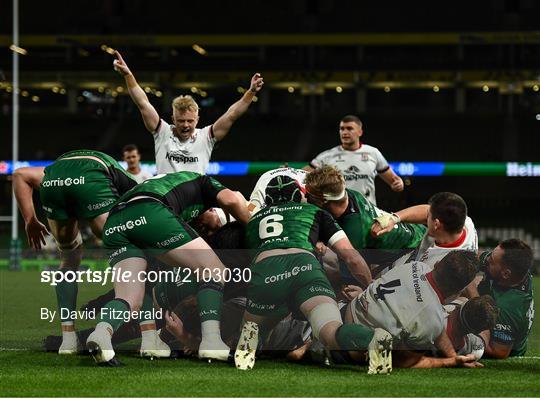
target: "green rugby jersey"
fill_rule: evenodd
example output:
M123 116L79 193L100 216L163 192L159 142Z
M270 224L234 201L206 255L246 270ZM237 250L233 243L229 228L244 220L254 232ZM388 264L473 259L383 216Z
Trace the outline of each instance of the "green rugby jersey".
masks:
M216 199L219 192L226 188L213 178L193 172L177 172L175 173L163 174L155 176L138 185L126 193L119 199L119 203L124 202L136 196L147 196L155 198L171 208L173 212L181 217L184 221L189 222L211 207L215 207L219 206Z
M251 218L246 228L246 242L248 248L255 249L257 253L268 250L280 248L298 248L313 251L316 243L320 241L331 245L346 236L343 231L328 212L308 203L287 202L262 209Z
M354 248L360 250L367 248L382 249L399 249L414 248L419 245L426 231L426 226L418 224L402 223L398 223L392 231L375 238L371 236L370 232L374 219L382 214L382 211L376 207L360 193L354 190L346 189L349 200L348 209L337 220L337 221L349 238Z
M509 288L497 286L495 282L486 274L486 278L479 284L478 291L480 295L489 295L494 299L499 310L499 315L495 326L491 332L491 339L504 345L509 345L513 347L509 356L523 356L527 349L527 339L532 326L534 314L534 303L533 282L532 275L529 273L523 283L516 287ZM492 251L486 251L479 257L483 266Z
M127 171L112 157L100 151L81 149L79 150L72 150L61 155L55 162L59 161L66 158L77 157L84 157L89 156L97 158L103 162L107 167L108 174L111 179L113 188L117 190L117 195L122 195L138 184ZM47 171L49 167L45 168L45 173L47 176Z

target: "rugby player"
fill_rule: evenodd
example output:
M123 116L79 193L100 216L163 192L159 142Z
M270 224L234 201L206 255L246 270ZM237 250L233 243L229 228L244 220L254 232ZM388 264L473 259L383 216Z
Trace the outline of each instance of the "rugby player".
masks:
M346 188L343 176L337 168L327 165L310 172L305 179L307 201L326 210L333 216L349 238L354 248L360 251L369 264L380 264L391 263L402 254L404 250L414 249L421 241L426 229L422 224L399 223L386 234L377 236L371 235L371 228L374 220L379 217L388 213L379 209L371 203L359 192ZM341 267L342 274L344 281L351 280L345 269Z
M326 243L340 256L362 274L364 283L369 283L371 279L370 272L361 256L351 245L350 241L328 212L306 203L301 203L302 194L297 182L288 176L276 176L268 183L265 199L267 207L255 214L248 223L246 237L247 247L255 250L255 257L251 266L252 278L248 287L247 308L244 317L245 321L235 354L236 367L244 370L253 368L259 336L259 325L263 336L292 309L300 309L312 326L314 335L325 345L333 349L353 347L357 349L371 348L370 373L388 373L391 369L388 364L388 350L384 345L388 334L382 330L373 331L356 325L343 326L334 292L313 252L318 241Z
M384 157L378 149L361 142L359 138L363 135L362 122L358 117L353 115L347 115L341 119L339 126L341 145L335 147L323 152L313 159L310 164L303 169L310 171L325 165L332 165L338 168L344 176L348 188L358 192L365 196L373 205L376 205L375 186L374 180L377 175L381 177L385 183L389 185L392 190L398 192L403 191L404 187L402 179L396 175Z
M531 273L533 262L533 252L529 245L518 239L508 239L500 243L494 250L485 252L480 256L482 273L468 288L467 292L469 296L474 297L487 294L493 297L500 312L495 327L481 334L486 343L485 356L493 358L504 359L510 356L522 356L526 353L528 336L531 330L534 314L533 280Z
M267 185L275 176L287 176L295 180L299 185L303 193L304 189L304 181L307 173L305 170L286 167L273 169L262 174L257 181L249 199L248 210L253 214L266 206L265 198Z
M118 51L115 51L114 69L124 77L129 94L140 111L146 129L153 134L154 139L157 174L185 171L190 171L205 174L215 144L226 136L234 123L239 118L247 111L254 98L262 88L264 83L262 76L258 72L252 77L249 90L245 92L241 99L230 106L226 112L212 124L201 129L196 129L199 119L199 107L193 98L189 95L176 97L172 104L172 126L164 121L150 102L144 90L140 87L128 66Z
M151 174L141 169L140 164L141 156L138 147L134 144L127 144L122 148L123 159L127 164L127 171L138 184L152 177Z
M419 223L427 224L427 230L421 242L414 251L395 261L394 267L414 260L420 261L432 266L446 255L450 250L468 250L476 253L478 249L478 240L476 231L473 221L467 214L467 206L462 197L454 193L446 192L440 192L432 196L426 205L417 205L397 212L391 215L383 215L375 220L372 227L372 234L378 237L393 233L395 224L400 222Z
M244 200L212 178L192 172L177 172L153 177L124 194L112 210L104 227L103 243L110 253L109 264L120 273L127 271L133 276L138 276L146 270L148 252L170 267L184 267L198 272L193 276L200 282L197 297L201 320L202 339L199 348L199 357L221 360L228 360L229 348L221 339L219 325L225 267L210 247L187 223L211 207L220 206L242 223L247 223L249 216ZM125 321L121 318L116 318L115 314L138 311L153 306L145 299L145 283L138 278L114 282L116 298L102 308L100 321L86 342L97 363L115 364L115 355L111 342L111 336Z
M448 298L458 293L472 281L476 273L478 260L473 252L460 250L450 252L437 262L433 268L421 262L415 261L391 270L375 281L349 304L346 311L345 321L354 323L373 329L382 328L392 336L395 348L414 350L440 350L445 357L455 357L456 354L445 332L447 313L444 305Z
M89 224L92 231L98 238L102 238L102 231L110 209L119 197L137 184L127 172L111 157L101 152L88 150L75 150L62 155L51 165L45 168L39 167L18 168L13 175L13 187L17 202L25 223L25 228L29 244L38 251L45 244L44 237L49 231L37 218L32 198L33 189L39 189L42 206L47 218L52 234L56 241L60 252L60 262L59 271L64 272L78 269L81 260L82 238L79 231L79 221L86 220ZM74 354L78 352L79 345L71 313L76 310L77 290L77 282L60 281L55 287L59 309L68 309L70 312L61 312L62 342L58 354Z

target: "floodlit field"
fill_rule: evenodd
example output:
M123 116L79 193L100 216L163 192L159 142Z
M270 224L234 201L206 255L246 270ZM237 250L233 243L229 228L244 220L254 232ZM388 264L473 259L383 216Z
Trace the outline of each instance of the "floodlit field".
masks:
M485 396L540 396L540 326L536 320L529 341L529 350L525 358L515 358L504 361L484 361L486 368L473 370L463 369L413 370L395 369L392 375L368 376L365 367L346 366L332 367L293 364L284 362L259 361L251 372L242 372L227 364L214 363L210 364L195 360L142 360L135 353L121 352L119 356L126 366L119 368L97 368L92 359L85 356L61 357L55 354L40 351L41 340L48 334L59 334L59 324L40 320L40 306L55 308L54 288L40 282L38 272L16 272L0 271L0 396L243 396ZM80 284L79 289L79 305L105 291L107 287ZM535 279L537 301L540 288L540 277ZM93 325L89 322L77 324L79 328Z

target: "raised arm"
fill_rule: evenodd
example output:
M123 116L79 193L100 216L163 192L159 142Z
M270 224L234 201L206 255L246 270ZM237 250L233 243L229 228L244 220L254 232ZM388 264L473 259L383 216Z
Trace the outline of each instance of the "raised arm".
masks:
M15 170L12 177L13 181L13 189L19 209L25 222L25 229L27 236L29 245L36 250L41 249L41 245L45 245L45 240L44 236L49 234L47 228L37 218L33 202L32 195L34 189L39 189L40 184L44 176L44 167L24 167Z
M255 95L261 90L264 83L263 78L258 72L251 79L250 89L246 91L240 100L231 105L227 111L213 124L213 131L215 139L218 141L222 140L227 134L235 121L245 113L249 107Z
M156 110L150 102L145 92L139 85L126 63L119 52L115 51L115 59L113 63L113 67L118 73L124 77L129 94L135 104L138 108L141 114L146 128L149 132L153 133L157 127L160 119L159 115Z

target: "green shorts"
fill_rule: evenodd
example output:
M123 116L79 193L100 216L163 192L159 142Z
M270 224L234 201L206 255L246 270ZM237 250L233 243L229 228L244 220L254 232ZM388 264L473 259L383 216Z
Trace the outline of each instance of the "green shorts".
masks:
M110 267L122 260L133 257L146 258L145 252L148 251L150 255L158 255L179 247L198 237L197 233L182 219L174 215L170 209L159 201L149 198L145 198L118 204L111 211L103 229L103 240L104 246L108 251Z
M313 255L305 253L272 256L250 266L252 272L252 276L248 289L247 310L252 314L269 316L282 317L288 314L290 310L296 309L307 300L315 296L327 296L335 299L335 294L319 262Z
M178 274L178 279L175 281L159 281L154 287L154 295L160 308L172 311L181 301L190 296L195 295L198 291L198 284L190 269L184 269L179 272L177 268L173 268L172 272L176 276Z
M105 167L96 160L85 158L80 159L73 159L59 160L46 168L44 177L40 187L40 195L42 206L48 219L63 220L71 218L82 219L92 219L99 215L109 212L119 196Z

